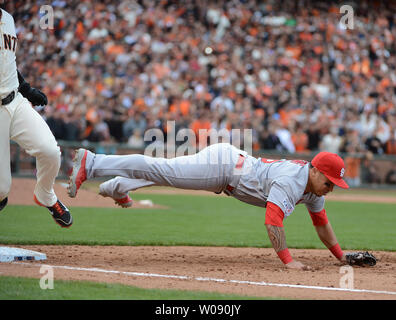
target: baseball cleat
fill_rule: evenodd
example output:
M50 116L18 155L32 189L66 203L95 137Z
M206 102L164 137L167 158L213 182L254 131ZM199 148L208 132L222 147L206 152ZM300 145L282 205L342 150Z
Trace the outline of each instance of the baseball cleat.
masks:
M115 199L113 198L115 202L115 204L116 204L124 208L127 208L132 206L133 202L131 198L130 198L128 194L126 197L119 199Z
M4 198L4 199L0 201L0 211L3 210L6 205L7 205L8 201L8 197Z
M86 170L85 165L86 167L86 160L88 152L86 149L80 149L76 150L75 156L73 160L73 169L69 179L69 185L67 189L68 191L68 195L73 198L76 197L77 192L80 187L85 180L87 179Z
M119 199L114 198L108 195L103 192L99 192L100 195L104 197L110 197L116 202L114 203L124 208L127 208L132 206L133 205L133 201L128 194L124 197Z
M46 207L50 212L55 222L59 225L64 228L67 228L71 226L73 222L72 216L71 216L70 212L66 206L59 200L52 206L50 207L45 206L38 201L35 195L34 196L34 201L40 206Z

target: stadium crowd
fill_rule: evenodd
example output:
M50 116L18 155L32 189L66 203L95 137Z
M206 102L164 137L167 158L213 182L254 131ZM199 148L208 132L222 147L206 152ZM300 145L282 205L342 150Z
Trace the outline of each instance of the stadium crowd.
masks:
M11 1L7 7L16 20L19 41L18 66L29 82L42 89L49 97L49 105L40 111L57 139L73 141L122 142L139 148L152 141L144 141L144 133L151 128L159 128L166 134L168 121L175 121L176 129L190 128L196 132L200 129L253 129L253 149L275 150L293 153L325 150L350 154L396 154L396 8L391 1L358 1L353 4L353 29L347 29L341 24L340 1L313 1L195 0L175 1L167 0L117 1L56 0L51 2L55 17L53 29L43 29L39 22L45 13L38 14L47 1Z

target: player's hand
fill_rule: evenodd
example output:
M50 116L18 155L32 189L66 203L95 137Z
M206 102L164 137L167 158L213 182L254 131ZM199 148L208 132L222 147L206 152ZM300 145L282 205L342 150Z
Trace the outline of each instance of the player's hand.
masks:
M29 100L33 106L44 106L48 104L48 101L46 95L38 89L31 87L29 83L25 81L25 80L18 70L18 75L19 87L18 89L22 96Z
M287 264L286 263L286 267L290 269L304 270L305 271L311 270L313 269L309 266L307 266L298 261L297 261L294 260Z
M39 90L35 88L29 88L31 89L26 92L25 96L32 104L34 106L39 106L39 105L43 106L47 105L48 101L46 95L42 92Z

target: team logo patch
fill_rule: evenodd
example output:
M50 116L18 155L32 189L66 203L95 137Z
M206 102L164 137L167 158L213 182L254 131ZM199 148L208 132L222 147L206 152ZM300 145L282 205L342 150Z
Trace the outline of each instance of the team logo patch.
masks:
M289 199L285 199L284 198L283 203L285 210L285 214L286 216L290 215L293 211L294 209L293 207L288 200Z
M345 171L345 170L346 169L342 168L340 174L341 179L344 175Z

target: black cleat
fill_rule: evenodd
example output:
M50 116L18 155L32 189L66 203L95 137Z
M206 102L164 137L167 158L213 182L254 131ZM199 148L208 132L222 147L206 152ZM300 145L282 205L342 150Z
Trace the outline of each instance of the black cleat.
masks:
M64 228L67 228L71 226L73 222L73 220L69 210L68 209L60 200L57 200L57 201L54 205L50 207L46 207L50 212L55 222L59 225ZM43 206L37 199L34 195L34 200L38 205Z
M7 204L8 200L8 197L4 198L1 202L0 200L0 211L4 209L4 208Z
M67 228L71 226L73 222L73 220L69 210L68 209L60 200L56 200L58 201L51 207L47 207L56 223L63 227Z

